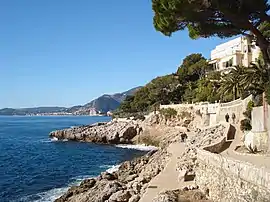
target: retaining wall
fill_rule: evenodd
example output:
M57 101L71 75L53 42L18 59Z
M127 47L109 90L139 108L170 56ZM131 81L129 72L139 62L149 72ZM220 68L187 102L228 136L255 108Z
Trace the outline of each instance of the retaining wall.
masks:
M207 102L191 104L176 104L164 105L160 105L160 109L169 108L175 109L179 114L183 111L194 110L198 110L209 119L209 125L214 125L223 121L225 121L225 115L228 113L230 117L230 123L234 123L233 122L231 117L234 112L236 116L236 123L237 123L244 118L243 113L246 109L247 105L250 100L252 100L252 96L250 96L243 100L239 99L231 102L225 103L216 103L212 104Z
M232 158L222 156L218 154L214 154L209 152L202 149L197 149L197 159L198 163L196 169L196 183L202 191L203 191L210 196L208 197L214 201L229 202L241 202L245 201L252 202L270 202L270 170L265 168L260 167L256 167L256 166L243 161L239 161Z

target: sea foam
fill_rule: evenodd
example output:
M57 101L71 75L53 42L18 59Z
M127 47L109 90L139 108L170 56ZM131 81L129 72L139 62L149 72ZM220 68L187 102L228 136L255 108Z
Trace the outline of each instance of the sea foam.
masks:
M22 198L18 201L25 202L52 202L54 201L68 191L69 188L73 186L77 186L85 179L87 179L93 177L93 176L88 175L85 175L81 176L73 177L72 176L71 181L68 185L64 187L56 188L43 192L35 194L33 194Z
M138 150L143 151L149 151L158 150L158 147L152 146L147 146L143 144L141 145L123 145L119 144L121 145L115 145L116 147L130 149Z
M51 138L51 140L52 142L57 141L58 141L58 138L56 137L55 137Z

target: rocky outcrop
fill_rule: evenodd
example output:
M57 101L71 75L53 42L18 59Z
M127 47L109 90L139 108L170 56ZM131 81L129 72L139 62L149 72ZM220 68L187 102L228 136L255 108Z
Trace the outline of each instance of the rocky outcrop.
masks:
M131 141L137 134L138 129L139 125L134 121L123 122L119 121L110 121L112 122L104 123L100 123L92 125L89 125L77 127L66 129L54 131L50 133L50 137L60 139L58 140L66 139L74 141L80 141L97 143L112 144L126 144L131 143Z
M138 202L147 189L149 182L163 170L170 158L170 155L167 151L167 146L174 142L181 141L185 141L185 151L178 159L177 170L186 172L189 176L196 175L194 168L197 162L197 148L207 146L212 144L221 137L225 135L225 128L222 124L204 130L198 129L194 131L185 130L181 127L173 127L165 128L162 126L159 135L152 131L148 131L146 126L137 122L129 121L112 121L112 122L80 127L58 131L51 133L51 137L56 137L60 139L67 139L79 141L84 141L100 143L109 143L113 144L122 143L130 143L138 133L138 127L143 127L144 133L149 132L155 138L159 137L161 149L157 151L152 151L144 156L122 163L118 171L111 173L105 172L94 178L85 180L78 186L72 187L62 196L55 202L86 202L90 201L101 202ZM197 187L191 189L172 191L162 193L153 200L157 202L166 201L176 201L180 199L183 201L196 201L201 202L205 200L205 196L196 191ZM152 129L157 132L157 127ZM188 195L194 192L194 195ZM143 134L138 135L142 136Z
M144 193L144 191L151 179L157 175L164 167L168 159L168 153L164 150L150 152L144 156L133 160L124 162L120 167L119 170L113 173L104 172L96 178L84 180L79 186L75 186L70 188L67 193L60 197L56 202L87 202L91 201L100 202L138 202L142 193Z
M194 136L189 136L186 141L185 151L182 155L178 162L178 170L181 171L185 170L186 171L192 173L194 172L194 168L197 161L197 148L200 148L205 147L211 145L221 138L221 137L225 137L225 126L223 125L215 125L217 126L210 127L202 130L197 128L194 132Z
M185 190L168 190L170 191L165 191L160 193L154 198L153 202L205 202L209 201L205 196L205 195L198 190L191 190L193 191Z

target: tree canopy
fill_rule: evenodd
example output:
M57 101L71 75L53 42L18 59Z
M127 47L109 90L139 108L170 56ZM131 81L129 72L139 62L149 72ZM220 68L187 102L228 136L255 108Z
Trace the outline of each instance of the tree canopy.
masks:
M181 30L188 29L190 37L194 39L201 37L205 37L217 36L223 38L230 37L241 34L253 37L254 36L259 47L261 48L265 62L270 66L270 55L269 27L270 17L267 12L270 10L270 6L267 0L152 0L152 7L155 14L153 19L155 28L167 36L171 36L172 33Z
M196 53L187 56L182 63L178 68L176 73L158 77L154 79L136 92L133 97L127 97L125 101L119 106L118 112L128 113L132 113L143 112L154 109L161 104L180 103L184 102L201 101L208 101L213 102L220 99L216 91L218 86L211 82L210 81L210 77L208 78L205 77L207 71L211 66L208 65L207 60L200 54Z

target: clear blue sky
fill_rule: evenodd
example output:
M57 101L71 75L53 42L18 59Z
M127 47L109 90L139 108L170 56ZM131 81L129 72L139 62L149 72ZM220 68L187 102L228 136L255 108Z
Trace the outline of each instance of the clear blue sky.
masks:
M114 1L110 0L46 0L42 1L36 0L0 0L0 108L9 107L60 106L69 106L87 103L92 99L106 93L120 92L136 86L143 85L155 77L176 71L178 65L185 56L191 53L198 52L209 58L211 49L223 41L216 38L194 40L190 40L186 31L175 34L170 38L164 36L155 30L152 24L153 13L150 0L118 0Z

